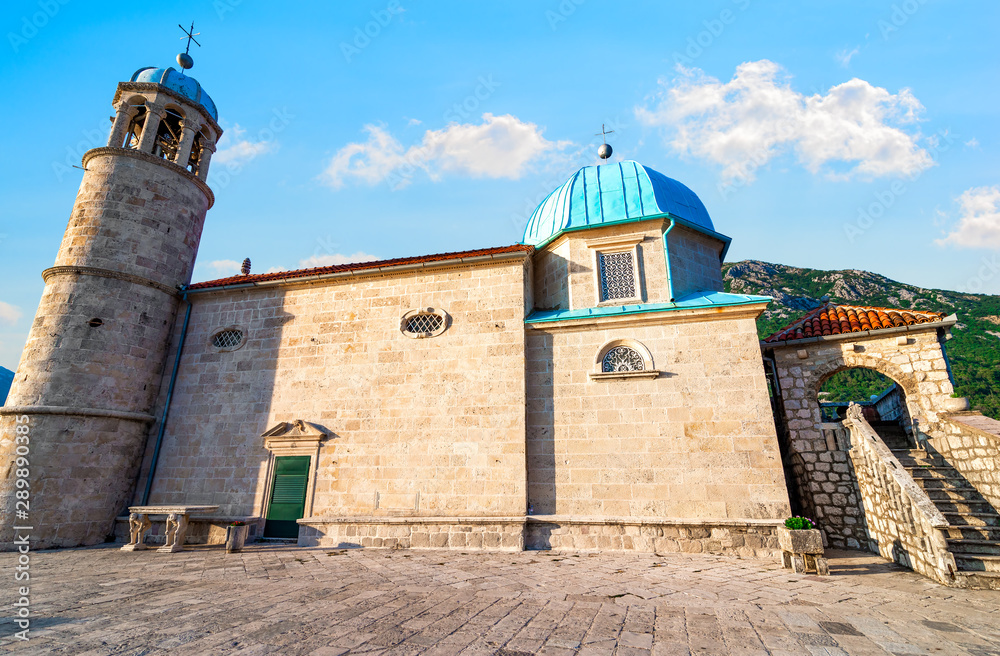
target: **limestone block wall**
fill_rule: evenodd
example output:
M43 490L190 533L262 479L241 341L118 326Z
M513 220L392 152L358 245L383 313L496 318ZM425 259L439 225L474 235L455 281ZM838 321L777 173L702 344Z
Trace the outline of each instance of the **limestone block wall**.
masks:
M220 505L218 515L261 516L265 511L269 457L259 434L279 422L300 419L322 426L329 435L321 445L315 473L315 496L306 516L523 516L525 505L524 410L524 313L531 296L523 257L492 264L454 266L415 272L343 279L311 285L277 286L191 295L193 311L159 463L152 487L151 503L210 503ZM410 309L438 308L450 314L450 326L439 336L417 340L401 333L399 320ZM236 350L222 351L211 346L212 334L233 326L245 331L246 342Z
M826 379L841 369L866 366L890 377L902 388L909 416L923 433L933 436L942 434L941 418L953 401L950 397L953 391L936 326L911 326L911 331L887 330L868 334L846 335L773 345L765 344L765 355L773 355L788 435L784 436L804 511L817 521L831 546L856 548L865 543L864 508L847 452L824 432L817 395Z
M533 323L527 338L528 405L527 420L528 499L536 515L636 518L767 519L784 518L790 510L753 320L759 307L736 316L708 312L689 317L636 315L624 323ZM657 378L591 379L602 346L615 339L635 340L650 350L654 368L662 372Z
M676 225L667 236L672 277L671 282L675 298L679 298L691 293L702 291L723 291L723 282L721 268L721 254L723 243L683 226Z
M941 423L945 434L929 440L928 450L942 454L949 464L962 474L996 510L1000 511L1000 422L983 416L977 412L966 412L943 416Z
M571 309L570 293L570 262L569 258L570 246L568 238L563 237L544 249L537 251L532 258L534 299L538 308L555 309Z

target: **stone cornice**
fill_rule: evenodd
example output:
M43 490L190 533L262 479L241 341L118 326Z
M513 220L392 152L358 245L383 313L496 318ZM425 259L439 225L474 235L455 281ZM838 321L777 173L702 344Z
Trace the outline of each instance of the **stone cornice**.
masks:
M106 409L90 408L79 408L56 406L49 406L32 405L28 406L0 406L0 415L54 415L111 418L148 423L155 421L155 417L146 414Z
M198 111L208 125L214 129L217 137L221 137L223 131L216 120L197 102L166 87L153 82L119 82L112 104L117 106L124 91L143 92L155 92L168 96L177 101Z
M204 193L208 201L208 210L214 205L215 199L214 194L209 186L196 175L175 163L148 153L129 148L99 147L87 151L82 157L82 166L86 170L87 164L92 158L100 156L125 156L145 161L162 166L188 179Z
M606 328L621 326L632 326L654 324L673 324L748 318L755 319L767 306L766 302L727 306L717 306L687 309L670 309L628 314L619 314L600 317L582 317L578 319L570 319L544 322L526 323L524 328L548 332L586 330L597 327Z
M179 290L146 278L131 274L93 267L79 266L55 266L42 271L43 281L48 282L50 278L62 275L88 275L121 280L153 288L176 297L180 296Z

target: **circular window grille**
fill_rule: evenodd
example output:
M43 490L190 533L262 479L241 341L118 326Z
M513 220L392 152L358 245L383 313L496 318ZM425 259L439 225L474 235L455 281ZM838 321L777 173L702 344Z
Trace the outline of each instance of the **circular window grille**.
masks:
M240 345L243 340L243 332L239 330L223 330L212 337L212 345L218 348L233 348Z
M427 334L436 332L443 326L444 318L437 314L424 313L416 315L407 319L405 331L414 334Z
M641 371L645 368L642 356L636 350L623 346L619 346L609 350L602 360L602 371L606 373L626 371Z

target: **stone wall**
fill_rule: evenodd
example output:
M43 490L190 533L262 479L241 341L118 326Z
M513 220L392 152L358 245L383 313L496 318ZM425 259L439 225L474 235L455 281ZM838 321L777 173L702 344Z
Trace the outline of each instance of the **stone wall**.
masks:
M528 500L536 514L564 516L712 519L771 519L787 517L789 505L753 320L760 306L682 314L633 315L599 323L566 321L531 325L527 340L528 399L527 418ZM661 371L656 377L591 378L598 369L602 347L619 338L641 344L652 355L652 368Z
M852 406L844 423L850 429L851 437L850 455L861 493L866 514L868 539L866 545L870 550L946 585L955 584L957 568L954 557L948 550L946 536L942 530L948 522L924 491L917 485L867 422L862 417L860 407Z
M1000 511L1000 422L983 416L977 412L963 412L944 416L941 421L944 431L944 435L928 440L927 449L941 454L949 464L961 473L996 510Z
M703 522L695 520L639 520L632 518L550 518L529 516L525 529L525 549L535 549L621 551L640 551L658 553L682 552L689 553L722 553L749 558L775 558L779 553L776 529L780 522L761 520L732 521L718 520Z
M520 551L524 546L523 533L524 517L469 518L457 517L419 517L401 518L379 517L329 518L316 517L301 522L299 545L339 548L414 548Z
M724 244L717 240L680 225L676 225L667 236L670 260L672 292L676 299L695 292L712 291L722 291L724 287L721 271L721 254Z
M261 517L265 511L270 456L260 434L279 422L302 419L322 427L329 435L321 445L315 468L315 495L306 516L523 516L525 505L524 412L524 312L530 299L523 252L511 259L480 265L454 265L389 275L356 276L317 284L284 285L190 295L193 311L150 503L212 503L226 516ZM400 332L401 316L412 309L438 308L450 314L450 326L437 337L414 339ZM214 333L229 326L245 330L246 340L237 350L221 351L210 344ZM147 450L146 470L154 432Z
M570 263L569 259L570 245L567 237L562 237L545 248L536 252L532 259L533 263L534 303L538 308L566 310L572 308L570 296L569 273Z
M942 435L941 418L955 402L937 327L932 325L857 334L763 345L766 354L773 353L787 431L787 457L795 474L804 512L817 522L829 544L841 548L863 545L865 516L856 482L850 472L849 456L830 434L824 434L817 395L826 379L838 371L854 367L870 368L890 377L902 388L909 417L916 422L920 431L930 435Z

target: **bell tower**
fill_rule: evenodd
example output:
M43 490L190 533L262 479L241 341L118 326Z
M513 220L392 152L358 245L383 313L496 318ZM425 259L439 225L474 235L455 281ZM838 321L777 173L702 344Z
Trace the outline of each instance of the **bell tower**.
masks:
M211 157L221 133L214 103L197 81L183 72L194 64L187 53L177 56L182 69L145 67L118 85L113 101L115 115L107 146L89 150L82 159L84 174L54 266L42 272L46 286L5 406L0 406L0 453L4 470L0 480L0 544L12 545L14 526L27 526L32 548L96 544L113 532L115 517L125 509L132 493L164 367L171 330L181 298L180 288L189 282L206 215L215 198L206 181Z

